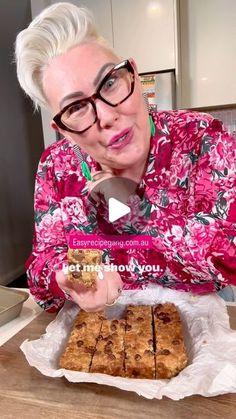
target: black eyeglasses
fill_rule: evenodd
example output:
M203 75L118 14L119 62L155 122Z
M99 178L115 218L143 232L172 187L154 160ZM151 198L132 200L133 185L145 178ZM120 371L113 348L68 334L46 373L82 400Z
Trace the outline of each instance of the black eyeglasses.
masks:
M98 119L97 114L95 100L98 99L113 107L117 106L126 100L134 92L134 70L129 60L125 60L112 68L100 83L96 92L91 96L81 100L77 100L65 106L53 119L58 126L59 127L67 131L75 133L82 133L88 130Z

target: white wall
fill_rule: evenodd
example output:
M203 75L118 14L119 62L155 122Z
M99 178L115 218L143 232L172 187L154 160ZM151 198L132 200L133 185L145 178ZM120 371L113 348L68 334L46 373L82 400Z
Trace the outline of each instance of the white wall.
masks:
M198 107L229 104L236 103L236 0L180 0L180 42L182 89L182 100L181 107Z

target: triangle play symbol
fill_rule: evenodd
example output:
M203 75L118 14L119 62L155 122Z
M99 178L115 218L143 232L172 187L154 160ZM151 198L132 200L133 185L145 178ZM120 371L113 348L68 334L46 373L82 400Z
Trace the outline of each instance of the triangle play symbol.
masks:
M109 198L108 205L109 222L113 222L126 215L131 212L130 207L124 204L120 201L114 198Z

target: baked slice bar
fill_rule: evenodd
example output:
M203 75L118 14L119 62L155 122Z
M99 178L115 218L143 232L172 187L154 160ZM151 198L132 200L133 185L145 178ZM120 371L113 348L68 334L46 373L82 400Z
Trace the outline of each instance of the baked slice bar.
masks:
M175 305L171 303L167 303L163 304L159 304L153 307L153 312L155 344L156 374L156 378L170 378L176 376L187 364L187 355L183 337L182 324L179 314Z
M124 355L125 357L124 348L125 326L126 323L125 320L119 319L121 320L103 320L102 326L98 338L95 352L92 360L92 364L90 368L90 373L103 373L115 376L124 376Z
M138 378L155 379L155 357L153 349L153 341L152 318L152 310L151 306L136 306L130 305L127 310L125 340L125 376L131 378Z
M176 376L187 364L187 356L183 338L182 323L177 309L173 303L166 303L153 306L138 305L140 306L128 305L125 319L113 320L106 320L101 313L88 313L81 311L76 319L66 347L60 361L60 367L72 370L94 373L101 373L129 378L156 379L166 379Z
M93 268L97 265L100 265L101 263L102 252L98 250L94 249L68 249L67 255L68 263L68 278L71 282L78 283L88 288L94 287L96 283L97 271Z
M98 336L100 332L102 324L102 317L100 313L89 313L81 311L76 318L66 347L60 359L59 364L61 368L72 370L80 371L89 372L90 367L95 350Z

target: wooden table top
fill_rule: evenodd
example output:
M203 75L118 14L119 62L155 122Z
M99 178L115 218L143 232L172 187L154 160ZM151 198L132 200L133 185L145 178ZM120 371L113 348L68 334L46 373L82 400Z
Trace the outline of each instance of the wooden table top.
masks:
M174 401L167 398L160 400L155 399L149 400L137 395L136 393L128 392L109 386L87 383L70 383L64 378L48 378L35 369L29 366L19 346L26 339L36 339L44 332L47 325L55 316L46 313L42 313L26 327L0 348L0 419L36 419L41 418L54 419L72 419L76 418L91 419L121 419L125 418L133 419L158 418L179 419L206 419L210 418L231 419L236 418L236 394L228 394L215 397L205 398L201 396L192 396L178 401ZM228 307L231 328L236 329L236 307Z

